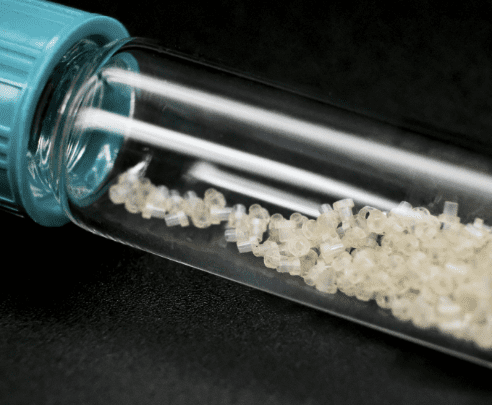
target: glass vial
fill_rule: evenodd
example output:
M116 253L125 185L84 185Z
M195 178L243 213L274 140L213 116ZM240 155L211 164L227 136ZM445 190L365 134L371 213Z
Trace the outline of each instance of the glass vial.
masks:
M76 44L61 61L40 98L27 151L33 199L54 195L69 219L88 231L316 308L491 367L491 301L476 295L467 280L474 258L481 256L487 265L492 259L488 252L491 217L492 167L486 156L413 133L169 52L150 40L131 38L100 46L88 38ZM490 294L490 266L481 267L484 295ZM448 254L462 236L459 253ZM448 280L460 280L467 289L450 284ZM466 231L456 225L473 221ZM441 278L444 268L455 275ZM475 333L486 334L477 340Z

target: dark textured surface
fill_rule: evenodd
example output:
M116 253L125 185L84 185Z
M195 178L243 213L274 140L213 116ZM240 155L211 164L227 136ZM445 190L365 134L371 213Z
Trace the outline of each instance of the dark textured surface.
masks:
M491 371L383 334L92 235L71 225L52 229L0 213L4 231L10 235L3 243L4 255L16 257L10 265L4 264L0 298L0 404L347 404L488 404L492 402ZM166 46L314 93L388 119L407 122L420 121L423 127L440 127L478 142L489 143L491 90L491 7L486 1L444 10L415 1L411 7L392 9L373 3L338 6L337 2L322 10L323 2L282 2L258 5L251 2L162 2L142 0L127 9L118 2L66 1L61 3L119 18L134 35L160 39Z

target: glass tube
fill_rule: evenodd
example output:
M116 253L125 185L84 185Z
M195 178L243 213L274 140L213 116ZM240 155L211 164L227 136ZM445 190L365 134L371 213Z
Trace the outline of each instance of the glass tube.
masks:
M129 245L459 357L491 368L492 364L492 303L490 291L491 257L488 252L491 219L492 169L489 156L396 127L167 51L152 41L135 38L115 42L100 48L88 39L74 47L54 74L39 103L29 150L32 197L40 199L53 192L72 221L88 231ZM466 284L469 280L458 275L480 266L480 309L472 310L462 303L478 298L458 290L457 281ZM373 275L378 274L378 280L392 268L408 270L386 282L399 294L375 293ZM450 255L458 264L446 258L452 240L466 231L482 240ZM408 226L392 241L386 228L378 230L379 223L390 220ZM439 314L438 324L426 316L410 313L418 304ZM334 221L332 232L320 233L320 213ZM418 225L420 219L434 218L434 234ZM456 228L457 208L462 227ZM267 250L273 241L279 250ZM438 237L446 234L446 247ZM248 229L240 219L249 218ZM469 261L460 263L460 254Z

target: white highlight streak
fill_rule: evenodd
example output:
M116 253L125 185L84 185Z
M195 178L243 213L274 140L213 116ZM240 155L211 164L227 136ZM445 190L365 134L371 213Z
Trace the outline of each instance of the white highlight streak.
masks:
M389 210L397 206L396 202L387 199L341 182L330 179L324 176L251 154L240 151L157 126L98 109L87 108L80 111L75 125L83 129L98 129L129 137L138 141L192 157L226 166L246 172L296 186L302 189L308 189L318 193L343 198L351 198L358 203L378 207L384 210Z
M492 180L491 176L410 152L369 140L337 130L278 113L269 111L219 96L214 95L163 80L115 68L105 70L104 75L108 82L116 82L140 89L161 96L165 99L177 101L186 106L199 108L212 114L222 116L271 131L279 132L285 137L299 141L346 156L352 159L382 167L393 172L394 176L403 177L411 176L422 181L428 181L463 190L479 195L484 195L492 197Z
M319 217L319 204L291 193L286 192L254 181L248 180L239 176L225 172L206 162L198 162L191 167L187 174L195 179L257 199L271 203L278 206L287 208L295 212L299 212L315 218Z

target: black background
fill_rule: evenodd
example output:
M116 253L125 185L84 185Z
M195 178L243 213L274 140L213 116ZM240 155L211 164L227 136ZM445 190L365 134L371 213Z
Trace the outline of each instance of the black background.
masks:
M70 224L60 228L44 228L35 223L2 213L4 266L0 295L0 404L380 404L490 404L492 400L492 371L381 333L93 235ZM166 47L305 92L347 108L362 111L375 117L412 126L454 142L464 141L471 147L490 146L492 77L491 73L492 5L486 1L465 2L456 7L442 8L430 1L392 2L391 6L382 2L238 1L163 1L141 0L131 3L63 0L62 4L120 19L132 35L157 39Z

